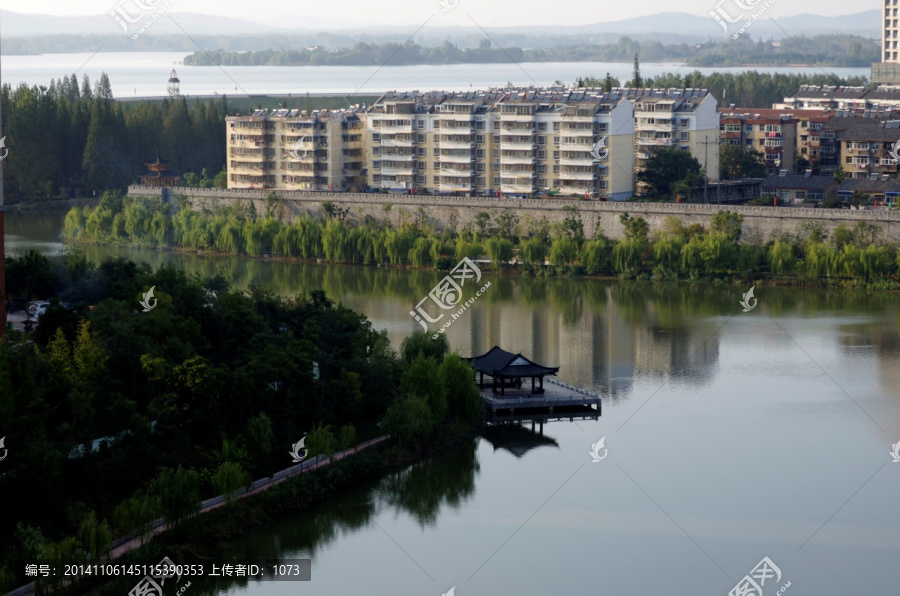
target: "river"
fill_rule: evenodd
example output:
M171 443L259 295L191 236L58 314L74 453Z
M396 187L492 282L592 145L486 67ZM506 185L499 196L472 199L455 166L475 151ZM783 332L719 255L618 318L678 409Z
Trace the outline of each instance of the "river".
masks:
M99 52L16 56L2 56L3 82L16 86L22 81L30 85L48 85L51 79L60 79L77 71L79 80L85 73L95 82L103 71L108 74L114 96L119 99L166 96L170 70L176 67L182 93L189 96L221 94L276 94L335 93L376 95L388 90L441 90L454 91L502 86L509 82L519 85L549 85L558 80L568 84L583 76L603 77L608 72L623 83L632 77L632 63L573 62L569 63L471 64L400 66L229 66L222 68L203 66L188 66L180 64L187 52ZM679 63L641 63L641 72L644 77L654 77L666 72L742 72L748 70L772 73L822 74L821 67L687 67ZM869 68L825 67L825 71L844 77L869 75Z
M779 569L763 585L763 595L783 594L895 594L900 577L900 515L893 502L900 490L900 468L888 453L900 437L900 313L896 294L830 290L756 287L757 307L745 314L738 303L747 288L696 283L661 284L568 278L547 279L485 274L492 285L447 332L452 348L464 355L482 353L495 344L560 369L561 380L601 393L604 408L600 419L550 422L539 432L489 433L340 496L323 507L235 540L233 553L249 559L312 558L312 582L258 582L191 586L191 594L250 596L325 595L442 595L455 586L454 595L705 594L726 596L765 556ZM151 263L172 262L192 272L223 272L240 285L264 283L285 295L321 287L386 330L395 344L418 327L407 312L438 279L437 273L226 258L83 246L91 260L115 254ZM28 247L59 255L60 215L7 214L8 251L16 255ZM594 463L588 451L603 437L608 457Z

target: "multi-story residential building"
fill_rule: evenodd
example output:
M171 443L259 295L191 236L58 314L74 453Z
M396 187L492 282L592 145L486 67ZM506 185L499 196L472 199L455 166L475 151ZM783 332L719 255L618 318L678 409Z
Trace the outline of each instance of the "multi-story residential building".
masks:
M900 5L897 0L884 0L884 12L882 20L882 38L881 63L872 63L870 80L874 83L900 83L900 41L898 24Z
M825 123L820 134L822 144L820 165L821 175L832 175L841 167L850 178L871 179L881 178L897 173L897 161L891 153L894 144L900 141L900 113L894 112L872 111L861 113L839 112Z
M324 110L306 114L297 110L257 110L248 116L231 116L226 118L227 135L227 172L229 188L300 190L347 190L365 185L365 155L363 111L358 106L350 109L334 111Z
M555 87L544 89L496 89L458 93L432 92L389 92L367 109L368 179L371 186L392 189L424 188L427 192L490 195L501 194L526 195L548 190L567 195L597 194L614 199L631 197L633 189L633 125L631 104L616 92L606 94L596 90L574 90Z
M689 151L701 164L710 180L719 180L719 116L717 110L717 101L706 89L621 89L622 94L634 103L635 133L635 171L642 171L655 148L677 148ZM636 183L636 194L644 195L648 189L644 183Z
M747 113L728 112L727 110L720 110L720 131L722 144L741 147L745 151L755 150L762 154L768 175L773 175L783 170L793 173L796 168L797 138L799 120L785 114L764 115L759 112Z
M843 111L857 111L877 109L900 109L900 87L889 85L882 85L873 90L862 87L846 87L803 85L789 95L785 97L783 102L774 104L773 109Z

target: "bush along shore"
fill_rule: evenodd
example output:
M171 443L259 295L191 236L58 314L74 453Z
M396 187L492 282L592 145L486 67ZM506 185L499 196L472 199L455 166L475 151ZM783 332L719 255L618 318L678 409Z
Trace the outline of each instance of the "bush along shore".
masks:
M388 432L385 461L406 460L443 443L450 428L463 435L481 423L481 400L470 365L449 350L446 338L414 333L395 352L384 331L376 331L366 317L330 300L321 289L304 296L280 297L261 287L239 290L221 276L201 279L169 265L155 270L116 258L94 265L79 254L69 254L55 267L39 253L7 260L10 295L28 295L61 287L69 289L69 307L51 303L34 333L10 332L0 341L0 417L18 421L6 434L7 457L0 480L5 506L16 515L0 517L0 593L31 582L25 564L78 564L106 560L114 538L135 532L145 537L156 519L163 518L174 536L192 518L203 500L224 494L227 501L255 478L265 478L290 465L289 448L303 437L310 456L337 452ZM287 507L293 493L302 505L345 485L333 479L346 468L343 460L260 493L265 508ZM366 451L347 459L346 467L370 461Z
M463 256L490 262L491 269L538 275L590 275L652 280L770 280L779 283L894 289L900 287L900 258L895 244L885 243L879 225L860 221L852 228L840 225L829 233L818 222L803 222L795 230L766 238L743 222L743 215L719 211L707 229L699 224L685 225L678 217L670 217L657 229L652 231L644 218L619 215L626 234L618 242L601 235L587 239L577 206L567 206L565 220L551 224L546 218L521 217L513 210L477 213L473 221L460 227L454 220L440 229L424 208L410 212L385 202L381 219L368 215L353 223L347 209L326 201L320 212L285 223L282 204L271 194L263 214L257 213L252 203L195 211L182 199L175 208L151 198L105 194L95 207L72 208L65 218L64 235L67 240L213 252L223 254L293 258L363 265L381 264L450 270Z

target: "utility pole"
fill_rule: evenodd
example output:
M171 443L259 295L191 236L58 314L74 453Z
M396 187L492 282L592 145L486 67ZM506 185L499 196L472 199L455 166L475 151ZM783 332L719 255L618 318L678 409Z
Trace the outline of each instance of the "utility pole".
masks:
M718 147L719 142L718 138L713 142L708 141L708 135L704 135L704 142L698 144L704 145L704 202L708 204L708 183L709 179L708 170L708 146L715 143ZM717 189L717 198L718 196L718 187Z

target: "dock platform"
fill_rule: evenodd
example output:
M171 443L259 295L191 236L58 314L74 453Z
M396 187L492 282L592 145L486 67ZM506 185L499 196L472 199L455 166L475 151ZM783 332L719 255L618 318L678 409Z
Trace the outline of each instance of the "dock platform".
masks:
M546 378L544 385L544 394L533 394L525 388L520 390L505 388L505 395L499 395L493 392L491 388L486 387L481 391L484 404L491 414L495 416L500 412L504 412L507 416L514 417L517 411L523 415L527 412L545 411L549 414L555 414L560 418L570 418L564 412L573 410L578 412L577 416L586 414L591 417L601 415L601 399L599 395L574 386L563 383L554 379Z

